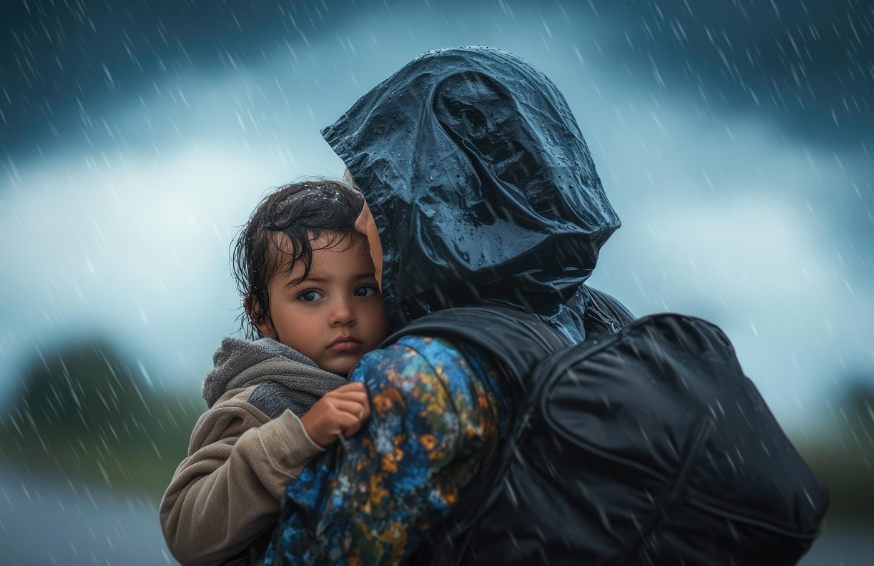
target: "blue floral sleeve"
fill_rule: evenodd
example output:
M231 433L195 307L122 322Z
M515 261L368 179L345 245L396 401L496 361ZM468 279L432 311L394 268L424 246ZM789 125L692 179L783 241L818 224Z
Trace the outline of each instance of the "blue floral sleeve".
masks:
M460 351L439 340L407 336L393 346L367 354L361 361L349 379L366 383L373 408L370 420L358 435L337 444L309 466L289 485L282 502L279 525L265 557L265 564L338 564L354 566L400 564L416 550L427 530L445 518L462 490L495 452L499 439L506 432L509 410L504 383L479 355L470 350Z

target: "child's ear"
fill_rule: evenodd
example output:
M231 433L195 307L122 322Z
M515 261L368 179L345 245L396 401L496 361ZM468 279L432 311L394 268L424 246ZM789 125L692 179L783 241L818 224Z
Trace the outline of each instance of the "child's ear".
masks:
M278 336L270 320L269 316L261 316L261 306L258 300L253 295L247 295L244 301L244 307L253 324L264 337L277 340Z

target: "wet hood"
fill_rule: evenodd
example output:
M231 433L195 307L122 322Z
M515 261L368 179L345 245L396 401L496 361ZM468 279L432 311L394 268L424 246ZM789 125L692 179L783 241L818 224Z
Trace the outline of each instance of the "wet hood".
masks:
M392 325L396 327L430 312L451 306L491 303L511 304L555 320L565 318L566 303L574 303L572 318L580 320L587 301L577 293L596 265L599 249L621 222L606 198L586 143L563 96L546 76L513 54L489 48L462 48L433 51L418 57L366 94L340 119L321 133L348 167L374 214L384 253L383 290Z

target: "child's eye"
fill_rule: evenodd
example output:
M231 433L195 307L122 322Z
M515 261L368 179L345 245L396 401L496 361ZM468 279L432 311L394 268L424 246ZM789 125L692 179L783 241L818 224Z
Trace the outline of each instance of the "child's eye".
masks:
M357 288L354 293L354 296L359 297L366 297L371 296L377 293L379 291L375 286L365 285Z
M299 299L305 302L313 302L325 297L318 291L310 289L303 292L299 295Z

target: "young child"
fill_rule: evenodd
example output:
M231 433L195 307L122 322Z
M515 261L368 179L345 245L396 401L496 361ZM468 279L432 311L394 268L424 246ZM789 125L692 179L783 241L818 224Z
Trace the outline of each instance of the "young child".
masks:
M369 415L368 395L362 383L348 383L346 377L364 353L374 349L387 334L386 313L365 238L353 229L364 202L361 194L335 181L311 181L283 186L261 202L238 237L233 252L234 273L245 308L243 323L251 340L225 339L214 357L215 367L204 380L203 395L209 407L194 427L186 459L178 467L161 503L160 517L165 539L174 557L184 565L245 564L259 556L267 544L286 488L308 461L340 437L354 435Z

